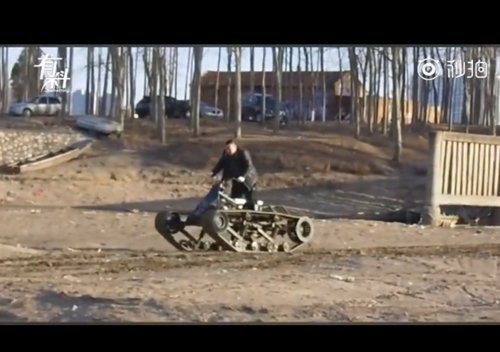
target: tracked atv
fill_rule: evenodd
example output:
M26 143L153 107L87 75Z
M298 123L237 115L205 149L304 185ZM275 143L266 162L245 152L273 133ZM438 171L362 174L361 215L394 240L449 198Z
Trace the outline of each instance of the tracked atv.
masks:
M205 197L191 213L160 211L155 217L155 228L170 244L180 251L219 251L223 250L238 252L293 252L313 239L314 230L312 221L308 217L293 215L285 208L281 206L265 205L261 200L249 205L245 199L234 199L225 194L223 185L219 182L214 185ZM197 227L201 229L197 238L187 231L187 227Z

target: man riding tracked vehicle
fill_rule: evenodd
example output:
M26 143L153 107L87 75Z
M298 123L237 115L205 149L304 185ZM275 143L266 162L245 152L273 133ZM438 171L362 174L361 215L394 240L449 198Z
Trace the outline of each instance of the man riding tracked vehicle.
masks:
M234 140L231 139L226 141L224 150L219 160L213 169L211 175L214 179L222 170L222 177L221 181L226 183L231 182L231 187L230 198L245 198L247 202L246 208L252 208L254 204L254 199L253 194L257 184L258 176L257 171L252 161L250 153L246 150L238 146Z

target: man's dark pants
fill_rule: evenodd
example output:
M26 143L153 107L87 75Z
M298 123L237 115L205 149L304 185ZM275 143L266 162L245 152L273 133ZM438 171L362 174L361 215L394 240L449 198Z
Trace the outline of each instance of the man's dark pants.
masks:
M253 193L254 189L253 188L251 189L244 183L234 180L232 181L230 197L234 199L235 198L244 198L246 199L248 204L253 204Z

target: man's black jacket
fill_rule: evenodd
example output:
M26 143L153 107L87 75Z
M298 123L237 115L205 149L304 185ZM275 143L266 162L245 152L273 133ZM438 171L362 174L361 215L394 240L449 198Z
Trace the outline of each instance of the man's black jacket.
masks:
M234 155L229 155L224 152L216 165L212 171L212 177L222 171L222 180L226 181L233 178L237 178L241 176L246 177L244 182L248 188L252 188L256 185L258 177L256 168L254 166L249 152L239 147Z

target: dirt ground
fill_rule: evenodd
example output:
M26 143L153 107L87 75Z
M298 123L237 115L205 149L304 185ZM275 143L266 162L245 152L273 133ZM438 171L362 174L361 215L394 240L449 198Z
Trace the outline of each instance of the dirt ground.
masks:
M95 321L158 322L182 321L199 322L341 322L500 321L499 275L500 233L494 228L465 227L432 229L417 225L348 219L399 208L417 208L421 205L425 184L426 139L421 133L406 136L404 164L398 167L391 162L391 146L383 136L352 138L340 126L291 128L276 135L251 126L245 126L245 139L240 143L250 150L261 175L258 197L265 201L290 206L315 218L315 238L306 248L294 254L178 253L153 229L155 212L162 209L191 209L208 190L210 168L221 152L221 143L230 136L220 125L204 126L205 134L199 138L186 138L186 126L179 122L172 123L168 133L168 144L163 146L151 141L151 132L144 123L135 122L132 131L120 139L98 139L90 153L83 158L52 169L24 175L1 177L0 185L0 322L24 321L91 322Z

